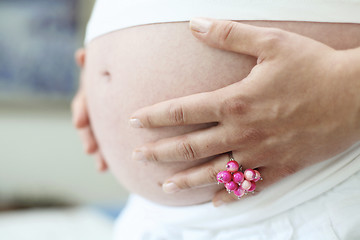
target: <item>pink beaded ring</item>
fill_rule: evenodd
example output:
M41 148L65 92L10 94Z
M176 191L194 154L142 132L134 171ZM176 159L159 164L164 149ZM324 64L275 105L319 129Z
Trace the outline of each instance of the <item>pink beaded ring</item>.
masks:
M229 161L226 165L226 171L220 171L217 175L217 180L218 184L223 183L225 187L229 193L233 192L239 199L243 196L250 192L254 193L256 186L256 181L263 180L258 170L251 169L247 169L244 171L242 171L242 166L238 164L239 163L233 159L232 152L229 153Z

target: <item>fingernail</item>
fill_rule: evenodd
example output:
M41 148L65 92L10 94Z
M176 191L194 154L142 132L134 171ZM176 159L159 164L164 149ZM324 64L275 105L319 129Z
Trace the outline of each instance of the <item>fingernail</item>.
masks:
M134 119L130 119L129 122L130 126L134 127L135 128L143 128L143 125L139 119L138 119L132 118Z
M213 201L215 202L213 203L215 207L218 207L224 204L225 203L221 200L215 200L217 201Z
M190 29L197 32L203 33L207 33L209 30L212 24L212 21L202 18L192 18L190 22Z
M167 182L163 184L162 187L163 191L167 193L174 193L179 191L180 190L178 186L173 182Z
M136 161L145 161L147 160L143 152L139 150L135 150L132 154L132 159Z

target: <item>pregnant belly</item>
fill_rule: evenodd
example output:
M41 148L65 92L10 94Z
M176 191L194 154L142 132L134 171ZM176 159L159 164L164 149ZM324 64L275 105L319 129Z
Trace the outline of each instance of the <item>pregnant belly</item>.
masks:
M142 144L163 138L182 134L197 129L209 127L204 125L150 129L132 129L128 124L131 113L142 107L166 100L191 94L215 90L241 80L248 74L257 61L253 57L213 49L197 41L191 34L188 28L188 23L166 23L141 26L120 30L106 35L96 39L88 45L85 72L85 87L91 123L101 150L112 172L119 182L129 190L155 202L168 205L190 205L209 201L217 190L223 188L215 184L171 194L165 194L161 188L162 182L173 174L185 169L201 164L210 159L202 159L194 162L178 163L168 163L138 162L131 159L132 150ZM354 24L309 23L297 22L265 22L259 21L246 23L262 26L277 27L302 34L323 42L337 49L344 49L360 46L360 25Z

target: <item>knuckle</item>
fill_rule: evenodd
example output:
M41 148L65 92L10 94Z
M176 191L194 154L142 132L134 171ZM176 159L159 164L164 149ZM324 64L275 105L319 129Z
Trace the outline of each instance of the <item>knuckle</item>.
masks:
M151 151L147 158L148 159L154 162L158 162L159 160L158 155L153 151Z
M185 112L183 106L179 104L171 104L169 108L169 118L170 122L174 124L178 124L180 125L185 123Z
M185 189L189 189L193 187L193 184L190 178L186 177L184 177L179 184L178 184L180 188Z
M224 47L230 45L233 40L234 31L236 24L233 22L227 22L223 24L219 30L218 39L218 41L219 45Z
M241 143L246 142L256 142L260 141L263 137L263 134L261 130L254 128L244 129L240 134L239 139Z
M154 123L153 122L152 116L149 114L148 114L143 118L145 119L144 124L147 126L153 126Z
M185 160L194 160L197 158L197 154L192 144L188 142L189 141L185 138L181 139L177 145L177 151L181 157L182 156Z
M226 135L223 139L222 137L222 145L232 147L236 147L240 144L238 144L238 140L234 138L238 137L234 134L230 134Z
M266 31L263 38L262 39L264 47L269 50L270 49L278 48L280 44L282 44L284 40L285 36L284 32L282 30L273 28L270 28L266 30Z
M221 114L226 116L227 115L232 115L230 116L237 115L242 115L246 113L249 107L247 103L243 100L239 98L227 98L229 99L225 99L221 105Z
M261 141L264 137L264 135L262 131L258 129L254 128L248 128L238 131L234 131L227 140L226 144L230 145L231 146L237 146Z
M135 123L134 124L138 127L157 127L158 123L158 119L156 116L158 115L153 111L152 107L148 106L149 107L145 107L139 111L135 112L132 116L132 119L136 119L140 121Z
M149 146L149 145L147 146L142 149L142 153L143 153L146 160L148 161L155 162L159 162L159 159L158 154L155 149L154 146Z
M206 169L207 175L207 182L212 183L210 182L215 182L217 181L216 178L219 171L215 171L217 170L213 167L209 167Z

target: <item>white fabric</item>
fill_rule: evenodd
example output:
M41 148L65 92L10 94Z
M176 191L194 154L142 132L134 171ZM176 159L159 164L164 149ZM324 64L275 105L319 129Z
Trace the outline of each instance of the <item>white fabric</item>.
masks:
M0 239L3 240L107 240L111 239L113 226L112 220L96 209L88 207L78 207L74 208L62 208L40 209L34 209L10 211L0 212Z
M127 206L118 220L116 224L114 240L124 239L133 240L164 240L168 239L175 240L201 240L254 239L258 240L265 239L269 240L294 239L300 240L335 239L349 240L360 239L360 177L360 141L343 153L328 160L307 168L287 178L272 186L255 196L240 200L236 203L214 208L211 203L184 207L174 207L162 206L136 196L131 196Z
M188 21L194 17L207 17L232 20L263 20L294 21L335 22L341 22L360 23L360 0L255 0L97 0L87 30L86 38L85 42L88 43L93 39L104 34L127 27L152 23L169 22Z

